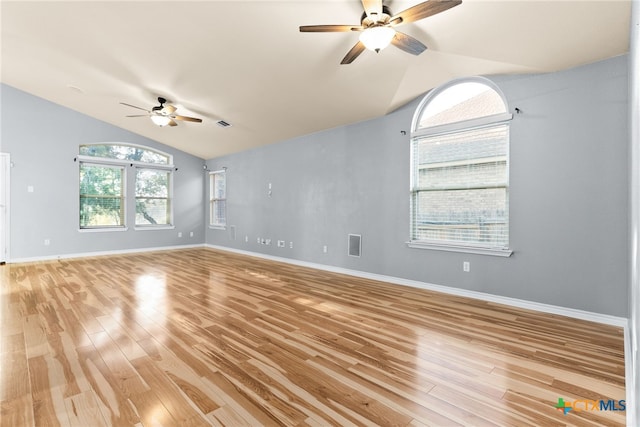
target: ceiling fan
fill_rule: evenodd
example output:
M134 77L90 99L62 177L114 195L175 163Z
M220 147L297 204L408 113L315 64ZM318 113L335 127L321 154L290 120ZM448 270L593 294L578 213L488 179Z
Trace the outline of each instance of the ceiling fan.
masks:
M173 114L176 112L176 107L170 104L164 105L168 101L162 97L157 97L159 105L154 107L150 110L122 102L120 104L145 111L148 114L133 115L129 115L125 117L150 117L153 123L161 127L167 126L177 126L176 120L181 121L197 122L200 123L203 119Z
M394 29L399 25L420 20L447 10L462 3L462 0L429 0L411 7L394 16L388 7L382 4L382 0L362 0L364 11L361 17L361 25L321 25L299 26L300 32L361 32L359 42L345 55L340 64L351 64L366 48L378 52L391 44L406 52L418 55L428 48L416 39Z

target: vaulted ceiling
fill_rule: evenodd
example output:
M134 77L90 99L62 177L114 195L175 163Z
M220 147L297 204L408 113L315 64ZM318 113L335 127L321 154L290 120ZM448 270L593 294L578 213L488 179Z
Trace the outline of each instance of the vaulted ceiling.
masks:
M472 75L552 72L627 53L629 44L630 1L607 0L603 1L467 0L450 10L398 28L426 44L429 49L417 57L390 46L378 54L367 50L350 65L339 65L342 58L358 39L358 33L299 33L300 25L329 24L359 24L363 7L359 0L205 1L1 1L1 82L195 155L207 159L351 123L382 116L448 79ZM175 127L158 127L145 117L126 118L141 111L119 104L123 102L151 109L160 95L179 107L176 113L203 118L203 123L181 123ZM393 0L385 2L395 14L420 2ZM224 129L216 124L220 119L233 125Z

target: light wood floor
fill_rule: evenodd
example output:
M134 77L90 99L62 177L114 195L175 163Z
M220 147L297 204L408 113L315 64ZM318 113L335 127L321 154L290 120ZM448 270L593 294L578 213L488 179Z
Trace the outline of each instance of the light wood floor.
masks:
M218 426L305 425L486 426L625 425L624 411L570 411L567 415L555 408L558 401L625 399L623 333L619 328L368 280L297 267L203 248L131 255L0 266L1 354L0 390L2 426Z

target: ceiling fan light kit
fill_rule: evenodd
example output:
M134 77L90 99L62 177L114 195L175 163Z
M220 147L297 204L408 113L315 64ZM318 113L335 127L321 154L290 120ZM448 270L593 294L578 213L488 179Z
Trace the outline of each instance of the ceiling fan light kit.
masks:
M162 127L167 125L170 123L171 119L170 117L162 115L154 115L150 116L151 121L158 126Z
M374 26L366 29L360 34L359 40L364 44L367 49L377 52L387 47L395 36L396 32L393 28L386 26Z
M361 32L359 40L344 57L341 64L350 64L366 49L378 52L391 44L408 53L418 55L428 48L423 43L416 39L395 29L399 25L420 20L447 10L462 3L462 0L428 0L411 7L393 16L389 8L382 4L382 0L361 0L364 11L362 15L360 25L312 25L299 27L300 32L350 32L357 31Z

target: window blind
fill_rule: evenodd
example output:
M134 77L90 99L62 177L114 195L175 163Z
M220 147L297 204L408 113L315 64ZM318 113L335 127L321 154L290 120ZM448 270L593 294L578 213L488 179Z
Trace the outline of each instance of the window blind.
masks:
M508 152L509 140L508 125L501 124L418 138L412 141L411 238L412 242L422 242L493 248L504 248L508 246Z
M226 173L222 171L210 173L210 225L215 226L226 226Z

